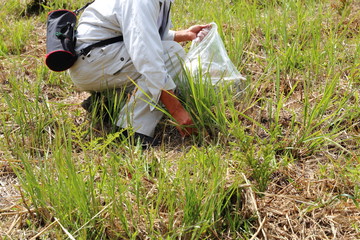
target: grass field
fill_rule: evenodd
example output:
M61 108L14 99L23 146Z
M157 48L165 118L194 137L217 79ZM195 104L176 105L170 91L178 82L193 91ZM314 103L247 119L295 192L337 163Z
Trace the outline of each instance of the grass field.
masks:
M221 0L205 1L175 0L173 7L173 24L176 29L186 28L194 24L216 22L229 56L239 71L246 77L241 94L225 85L215 88L204 78L198 79L187 75L189 83L178 87L185 93L182 99L193 118L199 131L198 136L182 139L168 116L163 119L157 129L157 137L162 139L162 145L145 151L118 139L119 133L107 128L83 110L80 104L89 94L77 91L66 72L60 73L51 72L44 64L46 36L46 13L58 8L77 9L87 1L63 0L46 1L10 0L0 2L0 239L360 239L360 8L360 2L356 0Z

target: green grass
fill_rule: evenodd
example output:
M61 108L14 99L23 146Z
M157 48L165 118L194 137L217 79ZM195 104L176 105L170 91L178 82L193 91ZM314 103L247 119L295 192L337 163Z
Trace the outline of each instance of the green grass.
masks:
M185 28L195 24L216 22L229 56L237 68L247 78L242 83L242 93L231 82L213 87L206 76L194 76L185 69L185 83L179 85L180 99L191 114L198 129L198 136L181 139L168 116L161 122L158 131L164 142L160 147L144 151L138 146L128 145L113 128L108 129L94 116L88 116L79 105L86 96L77 92L67 74L50 72L44 65L46 11L60 8L76 9L87 1L55 1L43 6L45 10L38 15L29 11L30 1L13 0L1 3L0 38L0 139L0 177L9 175L4 166L10 165L20 182L22 198L14 199L13 206L23 206L25 213L14 213L22 216L21 225L13 226L30 238L38 234L41 239L242 239L282 236L294 239L303 239L305 234L320 238L357 239L359 235L360 173L359 165L360 119L359 93L360 87L360 33L360 4L355 1L318 1L314 0L266 1L255 0L209 1L176 0L173 6L173 23L176 28ZM18 239L20 232L8 231L14 220L6 215L9 211L0 207L0 234L6 239ZM114 123L124 93L109 92L109 96L117 94L109 109L99 102L98 109L111 115Z

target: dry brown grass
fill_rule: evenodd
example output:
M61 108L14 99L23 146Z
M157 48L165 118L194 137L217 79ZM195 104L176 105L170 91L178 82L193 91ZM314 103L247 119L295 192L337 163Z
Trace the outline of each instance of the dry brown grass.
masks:
M260 212L267 220L263 227L267 235L268 239L358 239L360 235L356 230L352 227L360 222L360 212L351 199L340 200L341 189L348 188L333 178L320 177L318 166L320 160L316 158L308 158L306 162L293 164L285 169L278 170L275 175L268 189L264 194L264 198L259 199Z

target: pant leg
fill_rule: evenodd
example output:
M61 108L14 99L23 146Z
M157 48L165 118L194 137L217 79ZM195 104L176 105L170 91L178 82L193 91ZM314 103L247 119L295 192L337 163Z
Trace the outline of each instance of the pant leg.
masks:
M153 137L155 128L161 119L163 114L160 110L156 109L150 110L150 104L154 104L156 103L151 103L151 99L146 96L150 96L150 93L147 87L145 79L141 76L139 76L136 81L137 86L135 90L122 110L121 110L119 119L117 125L123 128L132 127L137 132L149 136ZM177 43L173 41L163 41L164 54L164 58L167 71L170 76L174 79L178 78L178 74L182 71L181 59L183 59L185 55L185 52L181 46ZM125 73L121 71L120 75Z

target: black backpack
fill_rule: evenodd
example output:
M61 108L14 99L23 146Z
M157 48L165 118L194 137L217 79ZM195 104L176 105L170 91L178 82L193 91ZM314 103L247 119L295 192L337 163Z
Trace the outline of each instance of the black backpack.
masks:
M116 42L123 41L123 37L121 36L104 40L93 44L83 49L78 53L75 51L76 39L76 32L77 14L95 1L91 1L93 2L88 3L83 7L74 11L63 9L49 12L47 19L46 50L46 57L45 62L49 69L59 72L69 69L73 65L77 59L79 55L85 55L89 52L94 48L104 46Z

